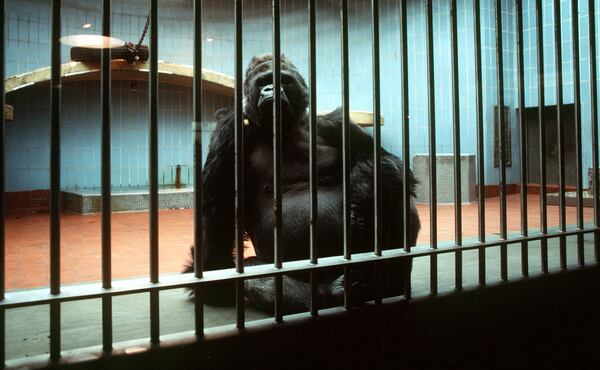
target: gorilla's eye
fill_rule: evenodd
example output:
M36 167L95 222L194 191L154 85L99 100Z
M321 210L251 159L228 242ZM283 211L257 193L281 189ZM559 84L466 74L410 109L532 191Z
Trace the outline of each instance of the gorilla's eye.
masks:
M282 84L287 85L291 85L295 84L295 78L292 76L288 74L282 74L281 80Z

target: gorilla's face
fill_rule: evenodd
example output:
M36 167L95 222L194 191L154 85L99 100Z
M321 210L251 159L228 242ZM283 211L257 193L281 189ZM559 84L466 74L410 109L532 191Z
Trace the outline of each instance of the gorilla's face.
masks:
M272 59L271 54L252 58L247 70L244 85L245 105L244 112L246 117L251 123L267 129L272 128L274 93ZM295 67L286 57L282 55L281 62L281 95L282 121L286 124L293 124L304 114L308 105L308 90L304 80Z

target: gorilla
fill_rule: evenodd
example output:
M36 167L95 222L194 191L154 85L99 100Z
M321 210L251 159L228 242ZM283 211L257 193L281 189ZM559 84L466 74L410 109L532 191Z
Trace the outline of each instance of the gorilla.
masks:
M246 73L243 87L245 124L243 129L245 232L255 249L256 256L244 260L244 266L274 263L273 162L273 68L271 54L252 58ZM282 158L282 237L283 261L309 259L309 164L308 89L303 77L286 57L281 56ZM234 133L235 113L233 108L219 110L202 176L202 203L203 260L205 270L233 268L234 214ZM339 108L331 113L319 116L317 124L318 194L318 257L343 255L342 186L342 112ZM355 124L350 122L351 162L351 241L352 253L366 252L374 250L374 217L373 138ZM382 249L403 247L403 163L394 155L381 148L382 218ZM349 286L353 305L373 299L376 291L384 297L403 294L404 269L410 269L410 264L397 260L351 268ZM285 314L309 310L311 286L308 272L283 276L283 310ZM319 307L342 305L344 297L344 274L341 268L317 272ZM248 304L267 312L274 311L275 285L273 277L245 280L245 298ZM205 302L215 305L234 304L235 288L232 281L205 286ZM420 224L414 201L415 179L411 172L408 179L412 193L411 201L410 244L415 245ZM191 262L185 272L194 271Z

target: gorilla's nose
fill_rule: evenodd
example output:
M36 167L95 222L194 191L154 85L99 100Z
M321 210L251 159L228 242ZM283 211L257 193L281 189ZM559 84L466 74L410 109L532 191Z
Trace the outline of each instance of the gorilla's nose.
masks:
M273 97L274 93L274 88L272 84L270 84L263 87L260 92L262 98L269 98ZM282 95L284 94L284 90L282 85L281 90Z
M266 97L272 97L274 89L272 84L269 84L262 88L260 94L261 92L261 96Z

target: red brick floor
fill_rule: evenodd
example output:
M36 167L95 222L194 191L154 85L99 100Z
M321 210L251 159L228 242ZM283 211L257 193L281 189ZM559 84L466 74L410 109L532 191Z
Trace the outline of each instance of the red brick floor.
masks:
M6 277L8 290L45 286L49 285L49 214L9 214L6 218ZM61 218L61 283L71 283L87 281L97 281L101 279L101 248L100 215L78 215L64 214ZM147 275L149 270L148 233L148 212L143 212L113 214L112 219L112 268L113 278L118 278ZM188 257L188 251L193 239L193 216L191 210L167 210L159 212L160 273L180 272ZM438 241L454 240L454 205L438 205ZM463 237L476 236L478 228L477 213L477 203L463 205ZM490 234L499 232L499 200L495 198L486 198L486 233ZM509 195L507 205L508 231L518 231L520 227L520 200L518 195ZM534 229L539 228L539 196L531 195L528 199L528 212L529 228ZM429 242L429 205L417 205L423 227L418 240L419 244ZM558 225L558 206L548 206L548 225L553 226ZM567 206L567 222L572 224L576 221L575 208ZM592 221L592 208L584 208L584 217L587 223Z

